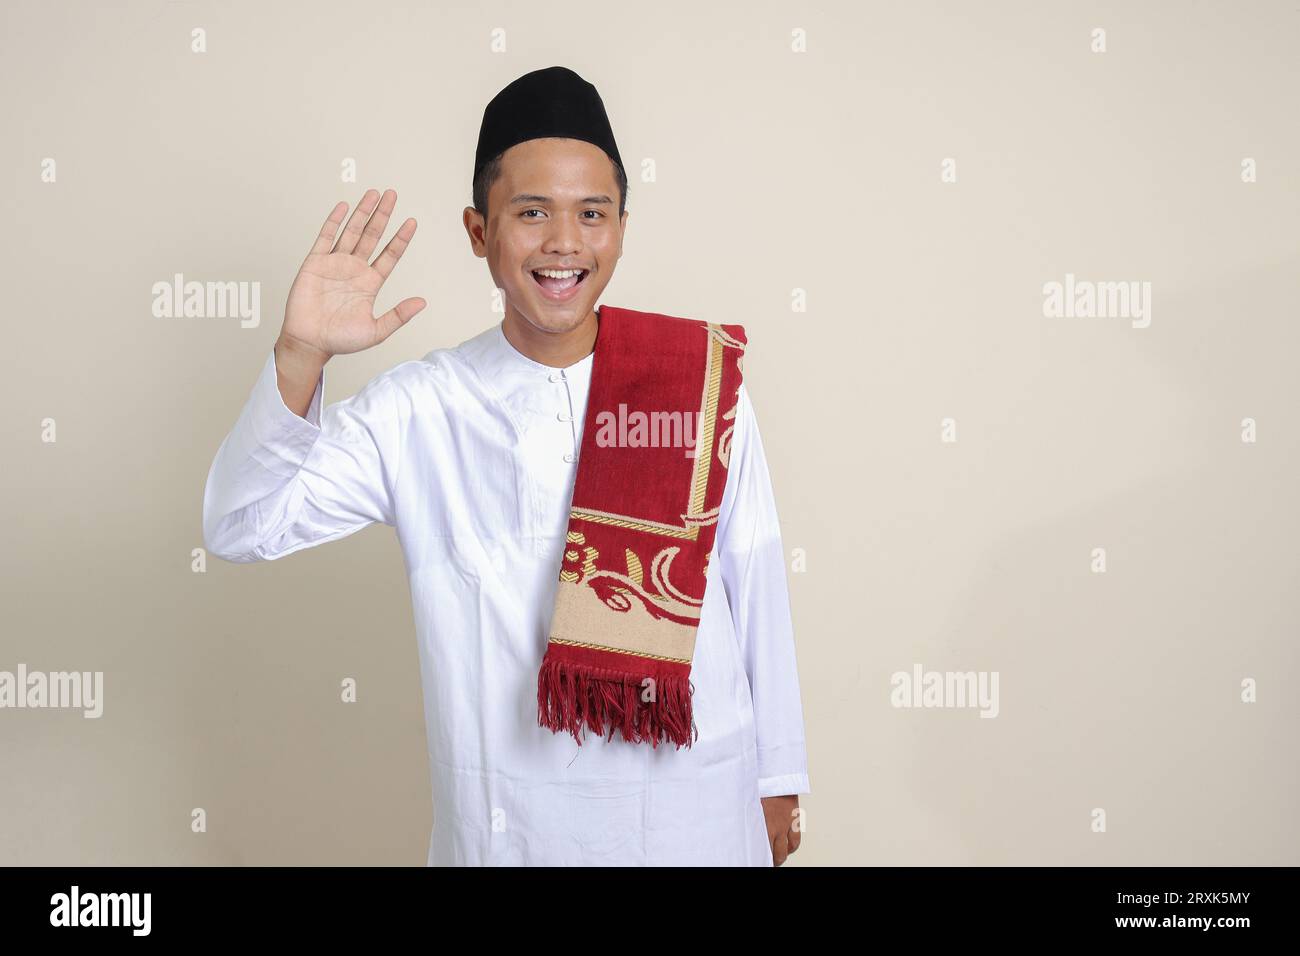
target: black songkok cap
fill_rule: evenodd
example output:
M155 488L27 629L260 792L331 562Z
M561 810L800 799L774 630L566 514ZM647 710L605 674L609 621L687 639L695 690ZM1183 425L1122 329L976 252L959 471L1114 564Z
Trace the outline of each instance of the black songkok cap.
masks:
M601 97L594 86L569 69L558 65L524 74L501 90L486 107L481 125L474 166L474 179L486 164L513 145L537 138L560 137L581 140L600 147L622 170L623 166Z

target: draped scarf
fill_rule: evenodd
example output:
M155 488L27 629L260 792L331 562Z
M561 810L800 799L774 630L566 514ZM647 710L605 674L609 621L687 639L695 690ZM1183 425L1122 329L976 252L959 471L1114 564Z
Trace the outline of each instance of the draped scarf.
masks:
M692 715L691 664L726 480L746 343L744 327L601 306L576 476L548 643L538 677L538 724L555 732L569 731L581 746L585 729L611 740L617 731L626 742L689 746L698 735Z

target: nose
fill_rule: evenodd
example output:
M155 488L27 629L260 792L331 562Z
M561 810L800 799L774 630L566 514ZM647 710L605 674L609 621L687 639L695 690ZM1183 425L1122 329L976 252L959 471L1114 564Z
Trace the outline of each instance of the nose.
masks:
M559 256L571 255L580 252L582 248L582 241L578 223L565 216L554 216L548 225L542 249L545 254Z

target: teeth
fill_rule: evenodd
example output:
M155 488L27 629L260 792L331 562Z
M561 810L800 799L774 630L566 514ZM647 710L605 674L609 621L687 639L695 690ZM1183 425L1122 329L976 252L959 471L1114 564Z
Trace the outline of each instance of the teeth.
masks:
M545 269L541 270L532 270L538 275L560 279L573 277L581 275L585 270L578 269L576 270L554 270Z

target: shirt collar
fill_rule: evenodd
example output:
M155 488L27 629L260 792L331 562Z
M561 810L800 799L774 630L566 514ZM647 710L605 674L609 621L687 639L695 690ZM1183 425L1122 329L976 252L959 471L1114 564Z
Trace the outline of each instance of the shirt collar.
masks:
M487 381L499 381L502 376L521 377L526 380L546 380L552 375L562 374L568 378L589 376L593 361L594 352L564 368L553 367L535 361L517 350L505 337L503 320L465 344L467 358Z
M566 382L569 393L579 407L572 409L575 415L584 411L593 363L594 352L575 363L562 369L545 365L529 358L514 348L504 336L503 321L463 343L458 349L486 386L503 403L517 424L526 429L536 417L552 420L558 412L567 410L559 401L560 393L555 392L558 382Z

